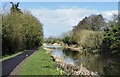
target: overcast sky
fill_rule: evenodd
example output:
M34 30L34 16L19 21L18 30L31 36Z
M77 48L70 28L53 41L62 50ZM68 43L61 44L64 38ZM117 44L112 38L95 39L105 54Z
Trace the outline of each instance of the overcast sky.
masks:
M44 32L45 37L54 36L58 37L59 36L64 32L66 32L70 30L72 30L73 26L77 25L79 22L80 21L86 16L90 16L92 14L102 14L107 20L111 19L113 13L117 14L118 12L118 3L116 2L21 2L20 4L20 8L22 9L26 9L30 11L34 16L39 19L42 24L43 24ZM8 7L10 7L10 4L8 3L2 3L5 4L9 4Z

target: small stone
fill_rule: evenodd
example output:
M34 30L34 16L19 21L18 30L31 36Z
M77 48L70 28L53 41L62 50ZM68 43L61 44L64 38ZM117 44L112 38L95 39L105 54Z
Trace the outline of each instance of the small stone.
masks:
M92 73L91 71L91 75L94 75L93 71Z
M50 66L45 66L42 68L50 68Z

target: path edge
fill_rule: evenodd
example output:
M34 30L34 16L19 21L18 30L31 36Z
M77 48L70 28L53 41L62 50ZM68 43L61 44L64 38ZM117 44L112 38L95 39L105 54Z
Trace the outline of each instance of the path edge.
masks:
M32 54L23 60L23 61L18 64L20 65L17 65L13 71L7 76L10 77L12 76L10 75L18 75L20 72L22 67L27 61L30 57L39 51L39 49L37 50ZM18 69L19 69L19 70L18 71Z

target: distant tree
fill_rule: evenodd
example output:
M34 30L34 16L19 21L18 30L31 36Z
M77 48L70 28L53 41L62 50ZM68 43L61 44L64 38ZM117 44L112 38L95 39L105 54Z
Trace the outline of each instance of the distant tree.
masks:
M72 45L77 44L76 40L75 39L76 37L72 31L70 31L68 32L63 34L63 36L62 40L65 44Z
M84 30L82 29L87 30L99 31L104 30L104 29L106 25L106 24L105 20L101 14L98 15L92 15L88 17L86 17L81 21L77 24L79 25L73 27L73 31L77 32L75 31L79 30Z
M73 31L76 31L82 29L90 30L90 22L89 17L85 17L83 20L78 23L79 24L73 27Z
M10 8L11 13L18 12L19 13L23 13L20 11L22 10L18 8L19 6L19 2L16 4L12 3L14 2L9 2L12 4L11 10Z
M104 28L106 25L106 23L102 15L100 14L98 15L92 15L88 18L90 18L90 28L95 31L105 30L104 29Z

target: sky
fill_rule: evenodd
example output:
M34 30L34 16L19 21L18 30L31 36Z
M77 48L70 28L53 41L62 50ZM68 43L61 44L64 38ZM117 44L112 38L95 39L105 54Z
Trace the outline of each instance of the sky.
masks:
M67 32L73 29L73 26L77 25L85 16L89 16L93 14L102 14L105 19L106 17L106 20L110 20L112 17L113 13L116 14L118 13L118 2L20 2L20 4L19 8L23 10L29 10L33 16L34 15L37 19L38 17L38 19L43 25L44 34L45 38L47 38L51 36L58 37L65 32ZM7 5L8 9L9 8L12 6L8 3L4 3L1 5ZM14 3L16 3L15 1Z

